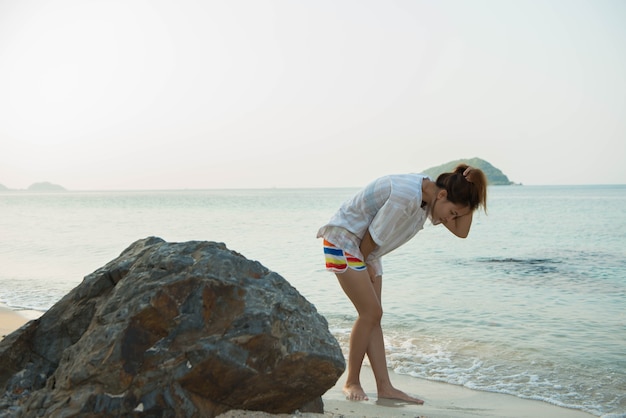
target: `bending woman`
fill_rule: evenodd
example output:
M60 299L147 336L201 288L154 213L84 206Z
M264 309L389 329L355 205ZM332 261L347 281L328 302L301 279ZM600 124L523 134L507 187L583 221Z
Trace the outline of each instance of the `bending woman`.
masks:
M481 207L486 211L486 196L487 182L483 171L461 164L451 173L441 174L435 182L425 175L419 174L390 175L377 179L343 204L326 225L319 229L317 236L324 239L324 249L327 270L335 273L342 288L357 310L358 316L351 331L350 340L347 378L343 390L349 400L369 400L360 383L360 372L365 353L368 357L376 380L378 398L397 399L419 404L424 402L399 390L391 384L388 371L381 323L382 313L381 293L382 289L382 271L381 257L407 242L421 230L428 217L434 225L442 224L455 235L462 238L466 238L471 227L473 212Z

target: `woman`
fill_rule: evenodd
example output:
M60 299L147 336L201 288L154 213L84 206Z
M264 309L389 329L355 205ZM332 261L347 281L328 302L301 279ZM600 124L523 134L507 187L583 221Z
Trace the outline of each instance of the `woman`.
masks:
M327 269L335 273L342 288L354 305L358 313L350 338L347 379L343 390L349 400L369 400L360 383L360 371L365 354L367 354L376 379L378 398L397 399L423 405L422 400L411 396L393 387L388 372L381 324L382 312L381 298L382 282L382 271L381 257L410 240L423 226L428 217L434 225L442 224L455 235L462 238L467 237L471 226L473 212L481 207L486 211L486 178L483 171L461 164L451 173L440 174L435 183L425 175L417 174L391 175L375 180L343 205L327 224L318 231L318 238L323 237Z

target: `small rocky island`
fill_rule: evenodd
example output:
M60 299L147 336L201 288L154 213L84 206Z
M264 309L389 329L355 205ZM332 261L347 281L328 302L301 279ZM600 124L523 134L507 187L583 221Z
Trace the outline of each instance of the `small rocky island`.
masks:
M31 192L63 192L68 191L63 186L56 184L48 182L38 182L34 183L27 188L26 191ZM10 192L19 191L25 191L23 190L13 189L9 188L2 184L0 184L0 192L5 192L12 191Z
M463 159L451 161L441 165L421 171L433 179L436 179L441 173L453 171L455 167L462 163L466 164L473 167L481 169L486 175L489 185L512 185L516 184L510 180L502 171L483 159L477 158L472 158L468 159Z
M33 184L29 186L27 190L33 192L62 192L67 190L64 187L60 185L47 182L39 182Z

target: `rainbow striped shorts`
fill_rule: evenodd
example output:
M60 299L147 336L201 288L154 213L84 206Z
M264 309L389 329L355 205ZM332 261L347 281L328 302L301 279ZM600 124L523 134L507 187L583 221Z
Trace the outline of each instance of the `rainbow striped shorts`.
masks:
M325 257L326 269L329 271L336 273L343 273L349 268L354 270L361 271L366 269L366 265L363 261L356 257L335 246L326 240L323 241L323 249Z

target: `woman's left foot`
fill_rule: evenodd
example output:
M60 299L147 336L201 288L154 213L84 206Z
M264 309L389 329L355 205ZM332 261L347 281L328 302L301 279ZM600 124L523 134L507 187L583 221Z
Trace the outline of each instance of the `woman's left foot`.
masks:
M413 397L397 389L393 388L387 391L378 393L378 398L392 399L396 400L400 400L420 405L425 404L423 400Z

